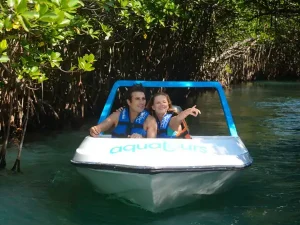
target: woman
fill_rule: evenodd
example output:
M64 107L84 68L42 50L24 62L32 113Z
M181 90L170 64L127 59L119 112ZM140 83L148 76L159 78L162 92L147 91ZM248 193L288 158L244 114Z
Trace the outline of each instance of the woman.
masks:
M190 115L196 116L202 112L194 106L183 111L177 114L172 107L172 103L170 99L169 95L163 92L159 92L161 93L157 93L151 98L146 107L152 115L156 118L158 126L158 130L157 135L158 138L190 138L188 127L185 121L185 118Z

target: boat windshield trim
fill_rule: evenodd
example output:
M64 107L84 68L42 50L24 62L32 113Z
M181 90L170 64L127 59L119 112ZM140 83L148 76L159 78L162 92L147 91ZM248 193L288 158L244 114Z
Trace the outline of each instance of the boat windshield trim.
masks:
M221 105L224 113L225 118L230 135L233 136L238 137L237 129L236 128L230 109L226 98L225 93L220 82L212 81L154 81L132 80L120 80L115 82L111 90L98 121L98 124L105 120L109 116L118 88L123 87L129 87L138 84L142 84L146 88L150 87L155 88L162 88L160 87L167 88L214 88L217 90L220 100ZM103 135L103 133L100 134Z

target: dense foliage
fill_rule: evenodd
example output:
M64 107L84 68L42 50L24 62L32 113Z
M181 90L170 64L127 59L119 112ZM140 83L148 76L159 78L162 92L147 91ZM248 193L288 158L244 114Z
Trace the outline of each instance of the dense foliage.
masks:
M9 138L9 134L19 135L18 144L22 143L22 136L27 121L33 129L50 128L57 129L70 122L73 127L79 127L86 114L99 113L101 105L106 98L109 89L114 81L120 79L177 80L217 80L227 87L230 83L261 79L299 79L300 51L299 41L300 33L300 3L295 0L271 0L267 1L253 0L129 0L82 0L1 0L0 9L0 135L3 139L2 154L4 154Z

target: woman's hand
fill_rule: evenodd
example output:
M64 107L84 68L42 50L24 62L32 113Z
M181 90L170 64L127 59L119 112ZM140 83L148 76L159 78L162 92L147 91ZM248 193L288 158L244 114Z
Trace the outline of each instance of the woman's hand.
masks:
M195 117L199 115L197 114L201 114L201 111L195 107L197 106L195 104L193 107L188 109L187 111L189 115L191 115Z
M195 117L202 113L201 112L200 110L196 108L196 105L195 105L191 108L189 108L179 113L178 115L171 118L169 125L173 130L177 131L180 125L184 119L190 115L191 115Z

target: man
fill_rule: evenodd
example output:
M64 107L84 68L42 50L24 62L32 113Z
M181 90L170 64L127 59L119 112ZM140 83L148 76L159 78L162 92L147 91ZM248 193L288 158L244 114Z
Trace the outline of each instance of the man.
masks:
M157 124L155 118L149 114L149 112L145 110L146 101L144 88L140 85L136 85L131 87L127 95L126 100L129 108L125 108L120 112L118 111L111 114L109 117L99 124L90 128L90 136L94 137L98 136L102 132L106 131L113 127L116 127L112 132L112 138L122 138L126 137L133 138L155 138L157 133Z

